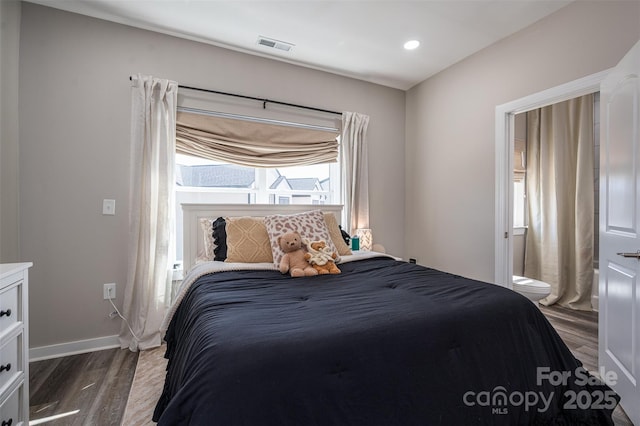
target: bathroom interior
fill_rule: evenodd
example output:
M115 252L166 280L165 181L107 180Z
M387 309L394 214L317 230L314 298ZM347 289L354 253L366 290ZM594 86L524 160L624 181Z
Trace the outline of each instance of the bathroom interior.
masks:
M513 261L514 289L526 296L536 304L550 294L549 284L529 277L525 273L525 262L527 246L527 237L529 230L529 208L527 194L527 146L528 124L530 125L527 112L515 115L514 156L514 211L513 244ZM591 289L591 301L590 308L594 311L598 311L598 286L599 276L598 272L599 222L599 175L600 153L600 120L599 95L596 91L593 95L593 110L592 116L593 142L593 277Z

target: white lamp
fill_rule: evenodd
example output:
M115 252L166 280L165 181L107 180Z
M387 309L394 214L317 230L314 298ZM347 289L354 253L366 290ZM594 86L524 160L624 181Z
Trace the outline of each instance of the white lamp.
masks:
M371 229L365 228L356 228L356 234L360 240L360 250L365 251L371 251L373 245L372 240L372 233Z

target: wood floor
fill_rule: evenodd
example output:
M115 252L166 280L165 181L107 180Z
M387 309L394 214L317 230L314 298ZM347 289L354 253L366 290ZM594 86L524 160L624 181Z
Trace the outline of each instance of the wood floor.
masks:
M91 425L100 426L119 425L123 416L139 355L128 350L110 349L105 350L30 363L30 424L45 424L49 426L70 426ZM52 416L63 416L55 420Z
M582 362L584 367L591 372L596 372L598 369L597 363L598 355L598 313L594 311L577 311L556 305L548 307L539 305L540 309L559 334L562 339L572 352L575 357ZM616 426L633 426L633 424L619 405L613 413L613 419Z
M577 311L556 305L549 307L539 305L540 309L558 333L577 359L581 361L586 369L590 371L597 371L598 347L598 313L594 311Z
M112 349L92 353L34 362L30 364L30 412L31 424L45 424L49 426L93 425L106 426L117 426L121 423L139 355L126 350ZM549 307L540 306L541 310L577 358L591 371L597 370L597 354L598 342L597 325L598 321L597 312L579 312L557 306ZM634 426L622 410L617 408L613 416L616 426ZM64 414L63 418L37 423L38 419L45 419L51 416Z

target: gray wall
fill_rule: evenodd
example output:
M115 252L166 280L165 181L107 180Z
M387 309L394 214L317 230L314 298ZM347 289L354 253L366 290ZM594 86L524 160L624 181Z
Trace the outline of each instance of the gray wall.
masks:
M376 241L385 245L389 252L402 256L404 245L404 168L405 92L186 40L69 13L24 2L20 43L20 174L22 259L34 261L30 282L31 348L117 334L120 322L106 318L111 308L102 298L102 283L117 282L118 304L122 299L126 275L127 257L129 169L130 75L141 72L195 86L242 93L337 110L357 111L371 116L369 129L371 223ZM104 198L116 199L116 216L101 216L101 205Z
M640 37L640 1L577 1L518 33L485 49L414 87L407 92L406 155L406 256L417 257L419 263L478 279L494 281L495 140L494 127L496 106L613 67Z
M0 262L5 263L20 261L19 228L19 191L18 172L19 157L18 96L19 66L20 4L19 0L0 1Z

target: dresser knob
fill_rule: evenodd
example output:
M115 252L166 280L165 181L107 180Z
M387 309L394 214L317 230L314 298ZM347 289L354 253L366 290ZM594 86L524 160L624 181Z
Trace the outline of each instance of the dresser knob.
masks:
M11 368L11 363L7 363L6 365L0 365L0 373L4 371L9 371Z
M0 311L0 317L5 316L5 314L8 318L11 314L11 309L7 309L6 311Z
M11 426L13 421L13 419L11 418L7 421L2 420L4 421L2 421L1 426Z

